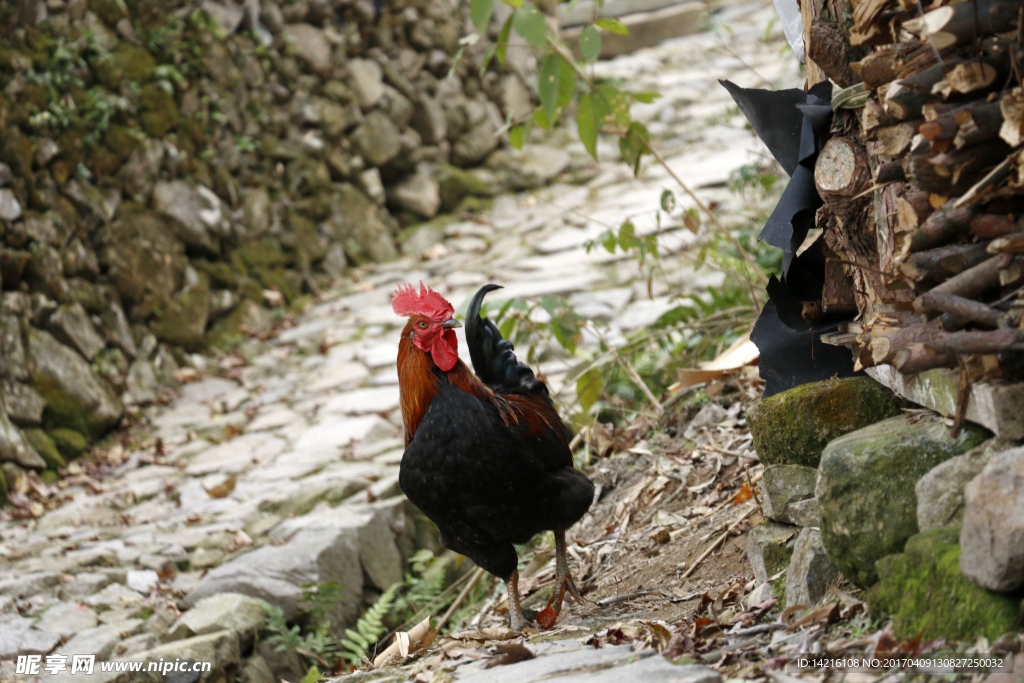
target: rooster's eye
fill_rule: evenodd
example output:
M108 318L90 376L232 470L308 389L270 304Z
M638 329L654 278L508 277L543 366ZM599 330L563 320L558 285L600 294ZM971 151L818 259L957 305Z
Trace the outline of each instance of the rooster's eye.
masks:
M428 328L427 327L427 323L424 321L420 321L418 324L418 326L422 329Z

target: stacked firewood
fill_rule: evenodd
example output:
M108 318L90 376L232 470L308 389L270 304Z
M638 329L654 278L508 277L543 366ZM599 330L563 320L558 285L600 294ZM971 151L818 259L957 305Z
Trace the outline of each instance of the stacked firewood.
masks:
M977 0L952 3L948 0L853 0L852 7L840 2L814 0L808 31L809 82L830 77L842 91L832 100L837 109L830 138L819 153L814 181L825 205L816 218L828 246L823 308L826 313L856 307L860 317L832 341L853 346L858 368L889 364L908 375L939 367L961 368L972 380L1024 376L1024 160L1022 154L1024 139L1024 4L1018 0Z

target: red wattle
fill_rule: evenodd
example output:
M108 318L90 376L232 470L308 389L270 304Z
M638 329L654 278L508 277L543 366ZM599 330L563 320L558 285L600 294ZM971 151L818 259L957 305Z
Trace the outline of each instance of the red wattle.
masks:
M454 330L444 330L441 336L437 338L431 350L431 355L434 362L441 370L446 372L454 368L458 360L457 347L457 338Z

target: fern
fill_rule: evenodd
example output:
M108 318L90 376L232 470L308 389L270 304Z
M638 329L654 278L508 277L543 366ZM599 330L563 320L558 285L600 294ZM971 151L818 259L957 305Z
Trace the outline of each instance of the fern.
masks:
M389 630L382 621L390 611L395 600L396 594L402 583L396 583L386 590L358 621L354 629L346 629L345 634L347 638L341 640L341 644L346 648L341 654L342 658L353 664L358 664L364 661L368 656L370 648Z
M267 618L266 629L271 635L266 639L269 644L276 645L275 651L293 650L304 645L299 626L288 627L281 608L261 600L261 605Z

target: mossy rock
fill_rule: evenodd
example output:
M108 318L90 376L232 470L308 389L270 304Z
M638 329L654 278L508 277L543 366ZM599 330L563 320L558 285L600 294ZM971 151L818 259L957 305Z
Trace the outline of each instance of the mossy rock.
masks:
M205 259L193 259L192 264L197 270L207 275L213 284L220 287L233 289L237 287L240 279L238 275L227 262L212 262Z
M828 443L836 438L899 414L907 404L886 388L869 378L843 378L803 385L754 403L747 409L746 417L756 451L764 464L796 464L817 468L823 450Z
M121 166L121 160L111 151L105 147L101 146L97 146L92 148L89 152L87 165L92 173L99 178L108 178L117 173Z
M822 455L815 493L820 513L822 538L830 560L848 580L861 587L871 586L878 579L874 564L883 557L902 551L907 539L918 533L916 482L938 464L970 450L991 436L986 430L973 424L966 424L957 437L953 438L948 427L939 418L902 415L845 435L829 443Z
M61 157L73 169L85 161L88 150L85 140L89 131L83 131L79 127L75 126L64 131L57 141L61 151Z
M127 9L123 0L91 0L89 7L101 19L111 27L115 26L119 20L127 16Z
M264 300L263 287L259 281L251 277L244 277L239 280L238 289L239 296L257 302L261 302Z
M765 520L749 531L746 548L747 556L753 570L756 581L760 584L765 582L787 569L793 554L795 540L800 531L797 527Z
M150 327L160 340L182 347L190 351L198 351L206 345L205 333L210 311L210 293L209 279L204 275L200 275L200 282L187 291L177 295L170 300L162 314Z
M52 469L47 469L40 472L39 475L40 479L45 483L50 484L57 484L60 480L60 476L58 472Z
M40 429L28 429L23 431L24 436L29 443L43 459L46 464L46 468L50 470L54 470L65 467L66 463L61 454L47 433Z
M488 197L497 194L497 189L491 184L473 172L447 165L439 165L435 171L435 177L439 184L441 206L444 211L450 211L456 208L463 199L468 196L481 196Z
M260 334L270 330L273 321L270 312L251 299L243 299L230 314L213 325L208 334L209 343L216 348L227 350L239 345L250 333Z
M32 172L32 163L33 153L31 140L16 126L7 126L2 148L2 160L10 165L15 172L22 176L30 176Z
M138 147L139 141L128 127L116 124L111 124L104 135L104 144L115 156L122 163L128 159L133 151Z
M915 535L908 540L903 553L886 556L878 561L876 568L881 581L868 593L869 610L878 620L891 616L896 637L902 640L920 636L925 641L938 639L974 641L978 636L985 636L992 643L1005 633L1019 630L1024 591L1008 594L989 592L966 579L960 571L960 527L954 525Z
M234 252L247 267L255 269L260 267L290 265L294 262L294 255L285 253L279 241L271 237L246 242Z
M156 61L147 49L126 43L122 43L112 55L113 61L122 72L124 78L141 84L151 78L157 65Z
M265 289L275 290L282 294L287 302L292 302L300 295L302 288L302 277L294 271L278 267L260 267L253 270Z
M67 460L72 460L78 458L89 449L89 443L87 438L81 433L71 429L59 428L48 431L48 435L59 452Z
M142 110L141 119L143 128L150 136L160 138L177 127L179 120L179 113L178 106L172 94L167 92L159 83L149 83L143 87L141 98Z
M91 61L91 67L92 71L95 76L98 83L109 90L116 91L123 78L123 72L114 60L109 58L98 58Z
M295 238L295 247L304 253L311 263L318 262L326 256L329 244L327 240L319 235L316 227L312 220L295 211L290 211L287 220L288 229Z
M8 497L9 489L5 472L0 468L0 508L6 505Z

